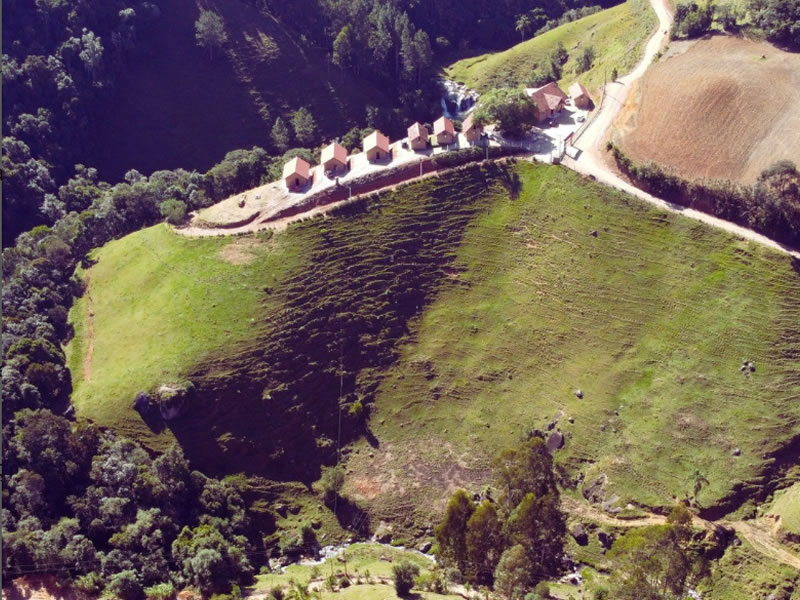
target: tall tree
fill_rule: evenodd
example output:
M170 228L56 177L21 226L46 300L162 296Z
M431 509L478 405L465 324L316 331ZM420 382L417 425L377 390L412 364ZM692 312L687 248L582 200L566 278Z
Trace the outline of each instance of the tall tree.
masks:
M449 501L443 521L435 529L435 536L439 544L441 553L444 560L456 566L464 574L467 570L468 559L466 538L467 524L475 509L473 502L464 490L457 490Z
M522 14L517 17L515 25L515 29L520 33L521 37L521 41L524 41L525 35L532 25L530 17L526 14Z
M277 117L271 131L271 138L274 145L280 152L284 152L288 149L290 142L290 131L285 121L281 117Z
M493 575L501 554L503 545L502 531L495 504L488 500L484 500L476 509L466 524L466 542L468 559L467 576L472 583L480 585L491 585L493 581Z
M223 19L215 12L208 10L201 10L200 16L195 23L195 36L197 44L201 47L208 49L210 58L213 59L213 52L215 48L221 48L227 40L227 32L226 32Z
M309 145L313 143L316 136L316 124L312 114L307 108L302 107L293 113L292 122L296 137L299 142L304 145Z
M344 70L353 66L354 52L354 44L352 27L348 24L343 26L333 43L333 47L332 62Z

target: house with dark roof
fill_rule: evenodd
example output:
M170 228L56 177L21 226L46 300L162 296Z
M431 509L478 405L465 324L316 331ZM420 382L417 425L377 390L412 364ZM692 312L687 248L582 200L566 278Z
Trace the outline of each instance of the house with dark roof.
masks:
M542 122L551 118L558 113L564 108L567 96L558 86L556 82L550 82L544 86L537 88L527 88L525 91L534 103L535 107L537 121Z

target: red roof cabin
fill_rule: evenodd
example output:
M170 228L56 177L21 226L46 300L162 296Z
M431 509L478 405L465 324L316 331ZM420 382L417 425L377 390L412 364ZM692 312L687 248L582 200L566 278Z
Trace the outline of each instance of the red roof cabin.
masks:
M482 127L474 123L472 113L463 121L462 128L462 133L468 142L472 143L476 142L480 139L482 131Z
M376 129L375 131L363 139L363 150L366 155L369 162L372 162L390 157L389 138Z
M558 86L555 82L550 82L544 86L537 88L529 88L525 90L534 102L536 109L536 117L539 122L545 121L561 111L564 107L567 96Z
M456 138L454 126L451 120L444 116L442 116L434 122L434 135L436 138L439 145L445 145L453 143Z
M347 171L347 151L345 147L335 142L334 142L322 149L321 156L321 163L325 172L335 174L343 173Z
M589 109L593 104L591 97L585 87L580 82L576 81L568 89L570 97L571 97L575 106L582 109Z
M283 178L287 187L291 191L298 191L306 185L311 180L310 169L310 164L301 157L295 157L285 164L283 170Z
M427 128L418 122L417 122L410 126L407 131L408 137L408 144L412 150L425 150L427 147L429 134Z

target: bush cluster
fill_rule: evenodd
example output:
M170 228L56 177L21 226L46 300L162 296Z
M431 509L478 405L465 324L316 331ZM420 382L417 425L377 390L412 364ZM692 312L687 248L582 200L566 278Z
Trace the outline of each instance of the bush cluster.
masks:
M779 161L762 172L754 185L740 184L725 180L712 180L690 181L673 174L653 162L637 164L616 145L608 144L618 167L639 186L656 196L742 225L793 247L800 247L800 173L794 163L787 161Z

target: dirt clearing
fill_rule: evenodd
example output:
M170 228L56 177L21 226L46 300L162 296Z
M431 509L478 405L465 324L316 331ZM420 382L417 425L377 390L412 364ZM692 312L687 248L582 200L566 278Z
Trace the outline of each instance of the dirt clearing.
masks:
M778 160L785 159L800 162L800 55L781 51L767 43L723 36L695 42L683 53L668 58L651 68L642 80L639 94L630 94L628 103L638 104L638 110L626 109L631 115L625 122L621 145L637 161L652 160L663 165L674 167L681 176L692 178L723 178L752 183L761 171Z

